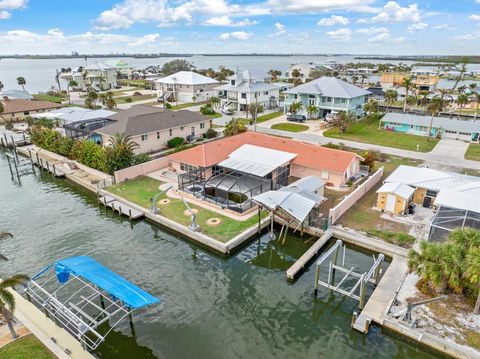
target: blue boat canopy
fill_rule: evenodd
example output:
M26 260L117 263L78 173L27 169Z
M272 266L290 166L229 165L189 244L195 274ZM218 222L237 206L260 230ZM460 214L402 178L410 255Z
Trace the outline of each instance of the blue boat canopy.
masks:
M55 271L59 283L64 284L69 281L70 275L78 276L83 278L123 302L130 307L136 309L160 302L157 298L146 292L88 256L77 256L58 261L55 265Z

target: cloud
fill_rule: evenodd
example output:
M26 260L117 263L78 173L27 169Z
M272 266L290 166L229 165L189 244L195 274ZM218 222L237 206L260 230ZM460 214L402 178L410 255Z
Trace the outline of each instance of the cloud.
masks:
M468 18L469 20L476 21L480 21L480 15L472 14L474 15L470 15Z
M432 29L437 30L455 30L458 28L454 27L453 27L448 24L438 24L440 25L435 25L431 27Z
M389 30L385 27L370 27L368 28L360 28L355 31L356 33L364 35L368 35L370 36L372 35L376 35L384 33L389 33Z
M205 21L204 25L209 26L214 26L235 27L241 27L250 26L258 24L258 22L256 21L252 21L247 18L244 19L240 21L233 21L229 16L225 15L223 16L218 16L210 18Z
M336 30L332 31L328 31L326 34L334 41L341 42L347 42L351 40L352 31L348 28L343 28Z
M480 25L477 25L477 27L473 32L461 35L455 36L454 39L457 40L464 40L468 41L475 40L479 40L480 38Z
M349 19L345 17L333 15L328 18L324 18L320 19L317 23L317 25L322 26L344 25L349 25Z
M295 0L260 0L247 4L240 0L196 0L171 1L167 0L125 0L104 11L93 21L97 29L106 30L128 28L137 23L157 22L159 26L168 26L178 22L195 23L198 17L206 16L217 17L247 16L280 15L288 13L318 13L336 10L349 10L361 12L377 12L377 10L368 6L376 1L374 0L305 0L301 1Z
M274 37L282 35L286 33L286 29L285 25L282 24L277 22L277 23L274 24L275 28L275 32L274 33L269 35L269 37Z
M66 35L62 30L56 28L48 30L46 33L37 33L21 29L0 33L0 49L3 53L15 51L15 53L37 53L41 54L48 53L65 53L65 49L68 49L86 53L99 52L103 53L120 51L127 47L135 51L144 51L146 47L158 49L159 51L167 46L172 46L176 45L176 39L170 37L162 38L158 33L148 34L141 36L133 36L121 34L107 33L98 33L88 32L70 35Z
M408 26L407 31L410 31L408 32L413 33L417 31L420 31L428 29L429 25L425 23L421 22L417 23L415 23Z
M382 10L375 16L370 21L377 22L420 22L421 18L420 12L417 4L412 4L405 7L401 7L397 2L393 1L388 1L384 6Z
M9 10L17 10L26 7L28 3L28 0L0 0L0 20L5 20L10 18L11 16L11 11L6 11Z
M247 40L251 38L252 34L252 33L247 32L243 31L237 31L235 32L223 33L217 37L221 40Z

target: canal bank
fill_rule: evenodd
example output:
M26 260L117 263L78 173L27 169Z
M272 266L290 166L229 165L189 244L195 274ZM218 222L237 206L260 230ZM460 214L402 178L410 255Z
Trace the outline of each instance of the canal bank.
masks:
M135 318L135 339L131 336L127 323L109 336L99 352L102 358L183 358L187 357L230 358L246 357L255 358L393 358L402 359L411 358L430 359L439 357L426 349L383 334L379 328L373 327L367 337L350 329L351 314L356 304L352 301L324 291L315 299L312 295L313 271L309 268L292 286L284 279L285 271L312 245L299 238L289 237L283 246L269 239L267 234L258 236L240 251L228 258L218 257L186 241L182 237L165 231L144 221L131 222L97 205L95 196L79 190L66 181L57 179L46 173L22 177L22 187L11 182L5 158L0 153L0 227L13 233L16 238L2 242L2 253L11 259L8 263L0 263L2 273L11 274L19 271L32 274L58 258L85 254L91 256L161 299L161 304ZM368 266L372 257L353 251L349 255L358 266Z

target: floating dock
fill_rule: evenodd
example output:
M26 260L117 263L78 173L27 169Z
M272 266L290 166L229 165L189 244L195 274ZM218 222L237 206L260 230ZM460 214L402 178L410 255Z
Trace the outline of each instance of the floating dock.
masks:
M127 204L122 202L115 198L107 195L102 195L104 196L99 197L99 202L102 203L106 207L110 208L115 211L128 217L131 219L137 219L141 218L145 215L144 212L138 210L132 207Z

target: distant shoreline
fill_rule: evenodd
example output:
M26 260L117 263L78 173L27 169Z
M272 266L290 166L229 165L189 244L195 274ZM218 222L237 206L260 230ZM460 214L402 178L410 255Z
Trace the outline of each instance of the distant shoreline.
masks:
M363 56L355 56L353 60L372 60L395 61L416 61L420 62L441 63L461 63L465 62L473 64L480 64L480 56L475 55L469 56L454 55L444 56L370 56L367 55Z

